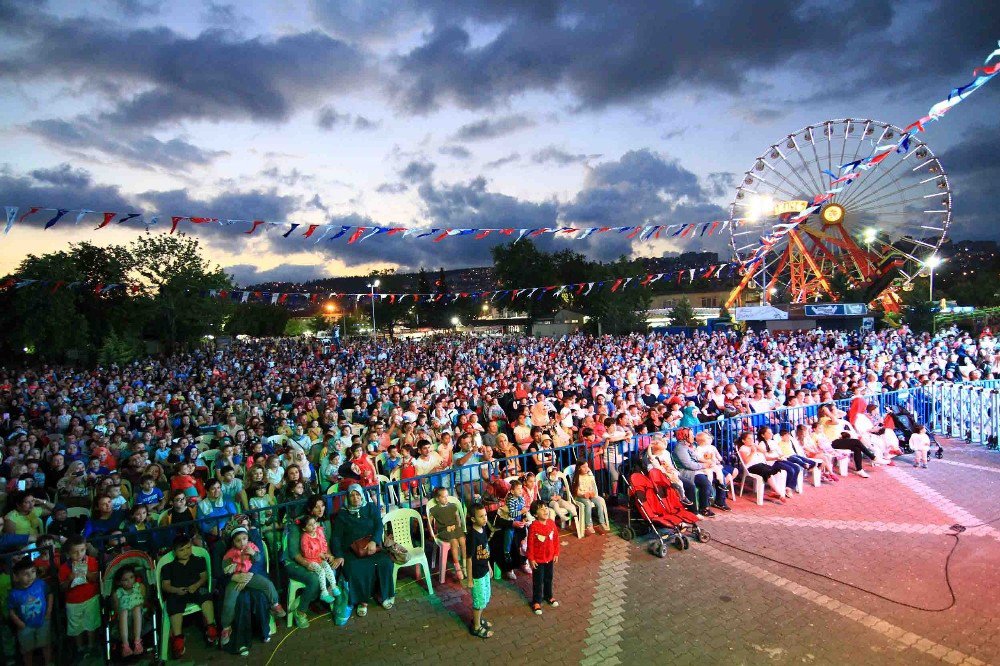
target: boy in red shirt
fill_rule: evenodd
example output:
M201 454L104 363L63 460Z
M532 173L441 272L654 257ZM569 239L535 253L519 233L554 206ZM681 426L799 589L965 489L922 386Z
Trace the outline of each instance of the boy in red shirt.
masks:
M536 520L528 527L526 556L533 571L533 592L531 608L536 615L542 615L541 603L543 599L552 607L559 607L559 602L555 600L552 589L553 583L554 565L558 560L560 545L559 531L555 523L550 517L549 507L543 501L537 500L531 504L531 512Z
M58 577L65 594L67 621L67 634L75 638L78 649L92 652L95 645L95 632L101 625L101 615L99 601L98 574L98 566L95 558L87 555L87 545L83 537L74 536L67 540L64 551L66 558L60 567Z

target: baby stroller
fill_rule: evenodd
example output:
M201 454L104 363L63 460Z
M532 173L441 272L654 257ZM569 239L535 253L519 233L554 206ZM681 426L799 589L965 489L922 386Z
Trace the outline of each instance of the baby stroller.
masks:
M101 594L100 603L105 635L105 662L110 663L122 662L121 651L122 646L113 599L116 576L123 567L130 566L135 570L137 583L146 585L146 607L143 617L143 654L133 655L139 659L150 653L155 663L160 663L159 636L158 624L160 615L153 606L156 596L154 589L155 583L155 565L149 555L139 550L128 550L114 557L105 568L101 576Z
M913 453L909 445L909 439L918 424L915 418L901 404L888 409L885 425L893 430L899 439L901 451L908 454ZM934 456L940 460L943 456L943 448L937 441L935 436L927 427L926 432L932 444L937 447Z
M661 498L657 493L656 488L650 478L636 471L628 477L622 476L621 481L627 486L630 499L628 509L628 524L621 532L621 536L630 541L636 533L632 526L633 521L641 520L647 524L655 538L649 544L650 553L661 558L667 554L668 541L679 550L686 550L689 546L689 536L693 536L700 542L708 541L709 536L696 525L697 516L683 509L678 499L675 506Z

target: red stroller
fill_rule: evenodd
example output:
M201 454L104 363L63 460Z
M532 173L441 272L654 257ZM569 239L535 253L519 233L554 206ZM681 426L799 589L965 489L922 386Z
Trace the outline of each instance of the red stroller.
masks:
M664 557L667 549L667 538L679 550L686 550L689 546L689 537L693 537L700 542L707 542L710 536L697 525L697 516L683 508L675 490L669 484L664 476L656 470L651 470L650 478L638 472L632 474L626 481L629 488L630 503L629 510L629 524L620 534L629 541L636 535L631 526L634 519L632 515L633 509L648 525L656 538L650 544L649 551L658 557ZM658 486L651 478L653 473L658 474L667 489L665 496L661 497L657 491Z

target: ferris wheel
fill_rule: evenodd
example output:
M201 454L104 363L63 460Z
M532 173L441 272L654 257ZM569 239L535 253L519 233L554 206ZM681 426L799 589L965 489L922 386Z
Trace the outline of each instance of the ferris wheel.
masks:
M781 237L752 269L748 271L729 297L728 306L758 295L762 303L774 301L797 303L821 300L839 300L846 287L867 302L879 300L890 310L899 302L894 290L910 283L920 270L934 261L951 223L952 197L949 181L938 158L926 144L913 138L905 152L894 152L877 167L862 172L852 183L824 204L821 210ZM900 127L874 120L838 119L810 125L784 137L759 156L744 175L730 207L731 246L735 256L744 266L761 245L761 238L774 237L775 226L807 208L813 197L826 191L839 172L839 166L868 156L874 148L902 135Z

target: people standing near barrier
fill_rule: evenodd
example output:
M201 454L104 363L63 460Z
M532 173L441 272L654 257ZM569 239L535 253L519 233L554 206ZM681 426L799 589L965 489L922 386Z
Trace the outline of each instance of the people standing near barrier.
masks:
M913 466L918 467L927 468L928 458L928 453L930 449L930 440L924 425L917 425L914 430L909 439L908 444L914 455L914 461Z
M490 532L486 507L480 504L473 504L469 511L468 547L465 560L466 572L465 581L471 592L472 619L470 627L471 635L485 639L493 637L492 624L483 617L483 613L487 607L491 598L492 572L490 550Z
M528 529L526 555L533 574L533 588L531 606L533 613L541 616L543 600L551 607L558 607L559 603L555 598L553 591L554 567L558 560L560 549L560 537L558 528L550 517L550 508L543 502L537 499L531 506L531 512L534 520Z

